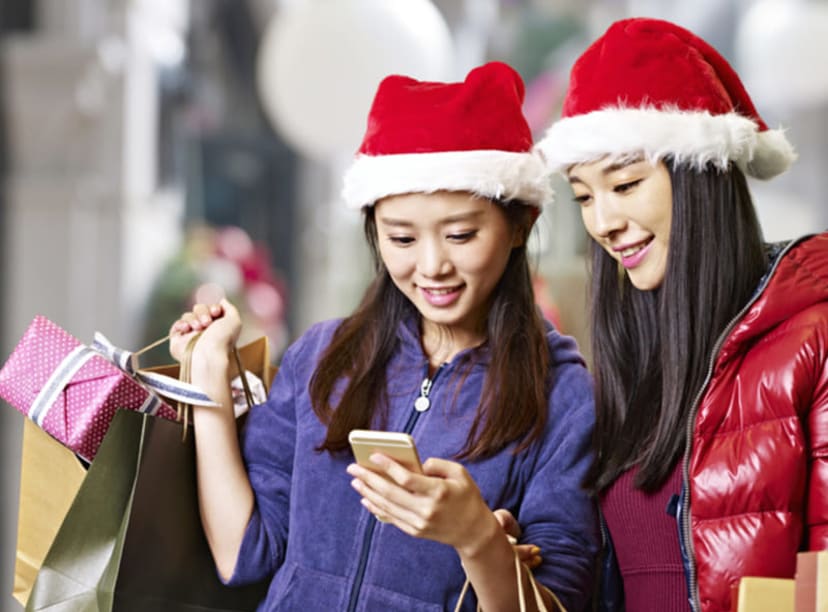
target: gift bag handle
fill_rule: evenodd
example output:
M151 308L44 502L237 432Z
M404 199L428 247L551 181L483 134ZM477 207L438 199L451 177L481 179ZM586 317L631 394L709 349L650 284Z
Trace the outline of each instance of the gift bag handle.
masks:
M254 402L252 392L245 374L237 344L232 350L232 354L236 366L240 375L243 389L248 408L252 408ZM135 358L148 351L168 341L171 336L168 335L132 353ZM199 332L190 342L185 350L185 360L189 361L194 345L194 341L200 336ZM189 377L185 382L190 382Z
M237 346L234 345L231 353L238 371L241 381L248 409L252 408L254 404L252 392L250 388ZM191 382L191 367L192 355L195 345L201 334L200 331L190 339L185 348L184 358L181 364L180 373L180 379L185 382ZM177 404L178 416L179 422L183 413L184 428L183 437L185 438L188 424L189 404L179 401Z
M517 578L518 596L520 612L526 612L526 603L522 575L522 568L526 569L532 589L536 607L541 612L549 612L544 602L540 589L529 568L520 562L517 552L515 551L514 555L515 569ZM470 585L470 580L466 578L455 607L454 612L459 612L462 606L465 596L469 589ZM546 589L550 594L558 607L559 610L566 610L556 596L550 591ZM481 608L478 604L477 610L480 612Z
M233 346L232 353L240 377L248 409L252 408L254 404L253 395L249 385L246 374L246 370L244 369L239 351L238 346Z
M191 383L191 364L194 347L202 332L198 332L187 343L179 371L179 380L186 383ZM240 376L246 402L249 410L254 404L253 397L239 353L238 346L234 345L231 353ZM186 439L189 417L189 408L191 404L179 400L176 404L178 422L183 421L182 441ZM132 353L135 360L140 355L168 341L171 335L168 335Z

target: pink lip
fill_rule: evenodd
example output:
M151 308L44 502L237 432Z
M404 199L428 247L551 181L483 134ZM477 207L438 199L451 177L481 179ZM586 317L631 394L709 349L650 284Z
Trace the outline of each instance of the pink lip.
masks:
M641 264L644 259L647 255L652 245L652 239L645 247L631 255L626 257L622 255L621 258L621 262L624 267L628 269L634 268ZM615 249L618 252L626 249L634 245L626 245L626 246Z
M419 287L421 293L424 298L430 305L438 307L445 307L454 303L460 297L462 286L451 288L447 287L443 288L431 287L432 288ZM437 290L443 291L446 289L452 289L445 293L433 293Z

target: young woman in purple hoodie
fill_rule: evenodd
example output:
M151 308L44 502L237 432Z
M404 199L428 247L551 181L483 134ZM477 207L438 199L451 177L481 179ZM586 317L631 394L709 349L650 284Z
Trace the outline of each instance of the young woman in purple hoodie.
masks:
M594 420L591 380L573 339L562 336L543 320L534 302L525 244L548 193L548 171L532 150L531 134L521 111L525 86L515 71L503 63L490 63L475 69L460 83L423 82L397 75L383 79L375 96L363 144L345 178L344 201L364 213L366 237L375 257L376 275L357 310L346 319L317 323L286 351L266 403L252 408L239 444L228 383L229 353L242 327L237 310L227 302L197 305L172 325L171 353L180 359L188 342L200 332L191 357L192 379L225 408L221 410L196 408L194 415L201 517L220 577L231 584L271 578L271 588L260 610L383 610L434 611L450 609L519 610L519 583L527 594L537 584L546 609L580 610L587 605L599 537L594 506L580 485L591 462L589 443ZM416 473L380 453L371 457L382 475L355 464L347 436L353 428L409 432L416 441L424 471ZM515 551L493 510L508 509L521 524L523 541L533 543L534 570L515 562ZM467 577L472 589L460 598Z

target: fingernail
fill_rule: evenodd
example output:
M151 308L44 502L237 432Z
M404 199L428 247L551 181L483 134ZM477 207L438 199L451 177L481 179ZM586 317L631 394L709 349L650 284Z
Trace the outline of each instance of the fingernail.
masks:
M531 554L534 556L538 556L540 553L540 548L537 546L532 546L530 550Z
M530 568L535 568L542 564L542 558L539 556L534 556L531 561L530 564Z

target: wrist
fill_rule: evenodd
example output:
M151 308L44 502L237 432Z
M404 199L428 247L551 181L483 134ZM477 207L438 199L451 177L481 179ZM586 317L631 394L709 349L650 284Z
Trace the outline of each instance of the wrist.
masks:
M497 554L499 549L511 552L512 546L506 534L490 511L486 520L482 521L480 526L472 531L474 536L467 541L455 546L456 550L463 563L473 562L481 557L492 553Z
M191 362L191 379L194 383L198 380L229 380L230 362L229 357L226 353L219 351L213 351L201 352L197 351L192 355Z

